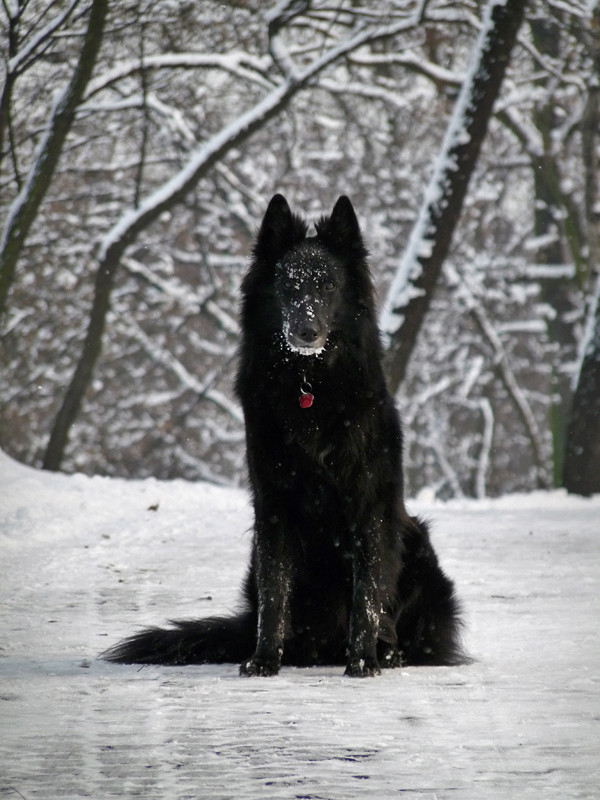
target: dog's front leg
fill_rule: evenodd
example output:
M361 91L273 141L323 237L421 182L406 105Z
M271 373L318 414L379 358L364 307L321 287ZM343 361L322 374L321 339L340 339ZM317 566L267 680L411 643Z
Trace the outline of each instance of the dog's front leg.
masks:
M291 584L291 561L283 532L274 515L270 520L257 526L255 537L255 564L258 600L258 625L256 650L252 657L241 665L240 674L247 676L273 676L279 672L283 652L285 632L289 625L289 599Z
M379 614L378 579L380 570L379 537L379 531L371 527L356 532L353 541L353 597L350 621L350 631L347 666L345 674L352 677L366 677L376 675L380 673L376 650L379 627Z

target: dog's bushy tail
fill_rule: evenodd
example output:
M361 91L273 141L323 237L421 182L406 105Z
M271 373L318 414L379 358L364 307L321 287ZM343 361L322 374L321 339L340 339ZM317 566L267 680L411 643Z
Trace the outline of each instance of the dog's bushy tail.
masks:
M212 663L238 663L250 656L254 650L256 637L256 616L248 611L237 616L208 618L197 620L180 620L171 622L172 628L147 628L107 649L99 656L104 660L115 663L134 664L178 665Z
M404 654L405 664L413 666L453 666L471 664L472 660L463 648L461 637L463 627L460 601L456 597L453 581L441 569L429 535L429 527L426 521L417 517L412 517L413 529L407 530L405 555L407 580L400 580L399 593L402 609L397 627L398 645Z

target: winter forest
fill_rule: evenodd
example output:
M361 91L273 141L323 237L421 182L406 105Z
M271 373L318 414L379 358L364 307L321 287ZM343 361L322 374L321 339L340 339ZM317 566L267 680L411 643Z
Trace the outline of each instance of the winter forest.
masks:
M0 370L0 448L24 463L46 469L130 477L181 478L239 485L245 481L243 418L233 393L238 333L237 294L257 228L271 195L280 192L312 221L330 211L339 194L349 195L362 225L378 293L388 373L404 422L407 489L413 495L430 486L438 497L482 496L562 486L582 495L600 491L600 6L593 0L332 0L201 0L2 0L0 8Z

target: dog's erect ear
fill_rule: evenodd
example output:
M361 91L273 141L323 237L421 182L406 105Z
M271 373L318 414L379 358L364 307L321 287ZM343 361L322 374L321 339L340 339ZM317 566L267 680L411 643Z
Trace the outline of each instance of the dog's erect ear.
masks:
M258 259L273 263L280 259L286 252L304 239L307 231L307 225L300 217L293 215L285 198L280 194L275 194L269 204L258 233L254 250L255 255Z
M338 198L335 204L330 219L330 224L333 230L337 231L341 238L346 241L360 236L360 230L357 218L351 202L347 196L343 195Z
M352 205L348 197L344 195L339 197L329 218L322 218L316 225L317 234L320 240L334 252L342 254L353 254L363 258L365 254L364 245L357 218Z

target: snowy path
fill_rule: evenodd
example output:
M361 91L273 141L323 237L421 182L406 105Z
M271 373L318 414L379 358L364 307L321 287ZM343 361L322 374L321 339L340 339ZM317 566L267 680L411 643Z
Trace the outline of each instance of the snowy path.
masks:
M246 559L250 513L243 493L184 483L132 482L37 473L0 456L0 628L0 798L58 798L185 798L274 800L296 798L335 800L403 798L508 800L600 798L600 601L600 497L586 501L554 493L424 507L414 502L410 509L426 512L434 521L434 539L444 567L455 579L466 608L468 649L479 660L473 666L451 669L404 669L365 681L344 679L340 668L284 671L275 679L239 679L236 666L138 669L95 661L99 650L142 625L162 623L166 618L196 616L233 609Z

